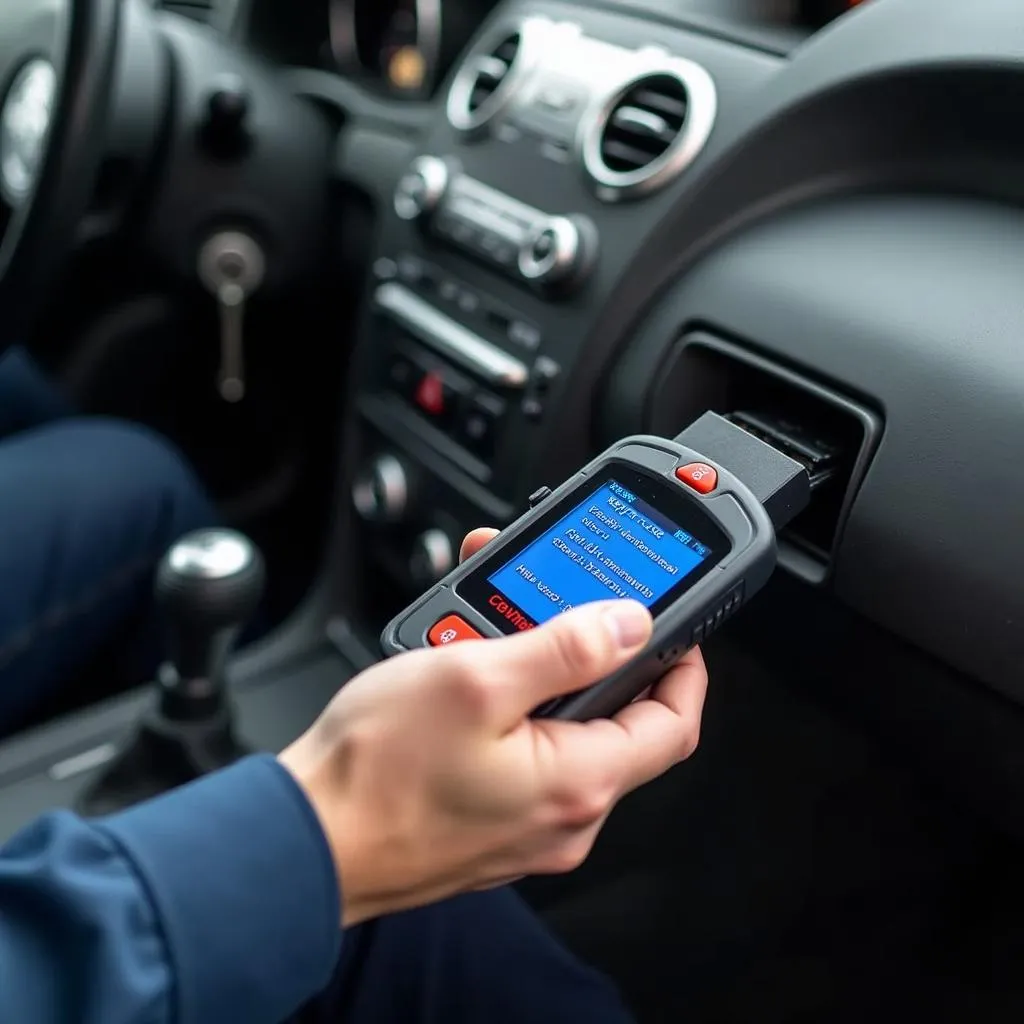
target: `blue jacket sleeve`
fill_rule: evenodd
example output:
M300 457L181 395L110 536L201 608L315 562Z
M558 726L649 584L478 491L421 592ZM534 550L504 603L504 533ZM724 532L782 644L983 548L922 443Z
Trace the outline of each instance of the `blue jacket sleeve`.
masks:
M329 849L313 810L293 778L270 756L253 756L224 771L117 816L88 823L64 811L42 818L0 850L0 1021L35 1024L221 1024L227 1021L279 1024L328 984L340 945L340 896Z

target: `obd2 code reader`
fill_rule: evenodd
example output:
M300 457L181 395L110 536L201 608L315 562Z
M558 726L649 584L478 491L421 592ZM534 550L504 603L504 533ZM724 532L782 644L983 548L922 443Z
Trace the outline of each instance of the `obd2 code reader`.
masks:
M769 580L777 560L776 531L802 510L810 498L808 468L735 423L708 412L673 441L651 436L633 436L616 443L553 492L543 489L531 498L531 509L389 623L380 640L386 656L421 647L504 636L536 627L562 612L586 603L617 598L637 600L650 608L654 631L644 650L614 674L577 693L555 700L534 712L539 716L582 721L615 714L660 678L687 651L709 637Z

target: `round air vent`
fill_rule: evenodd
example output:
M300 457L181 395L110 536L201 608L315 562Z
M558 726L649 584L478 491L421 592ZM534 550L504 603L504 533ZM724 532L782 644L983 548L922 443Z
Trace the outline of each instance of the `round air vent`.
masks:
M480 129L505 108L528 71L536 52L536 39L548 22L541 19L529 19L513 29L506 27L494 34L489 34L483 44L472 51L457 73L448 96L447 111L449 122L458 130L469 132Z
M668 66L633 77L608 100L593 117L585 122L581 136L584 167L598 189L600 197L612 201L649 193L664 185L688 166L704 146L713 125L716 109L716 95L713 81L704 69L690 62L679 60Z

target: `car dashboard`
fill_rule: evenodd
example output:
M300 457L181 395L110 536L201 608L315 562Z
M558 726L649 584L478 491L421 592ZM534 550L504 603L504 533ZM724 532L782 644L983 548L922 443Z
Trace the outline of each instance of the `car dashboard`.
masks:
M742 645L766 665L844 703L1009 827L1024 833L1017 765L1024 688L1024 551L1019 528L1024 482L1016 461L1024 403L1024 183L1024 144L1015 130L1024 94L1024 10L997 1L869 0L563 2L559 0L321 0L301 5L253 0L235 6L228 32L339 125L332 172L337 188L371 210L366 246L338 263L338 275L365 274L364 299L348 359L333 530L320 584L283 634L240 659L235 672L259 745L279 746L316 713L341 676L374 660L380 626L454 566L462 534L481 524L508 525L539 486L558 483L613 440L636 431L672 436L709 408L831 447L840 470L781 539L775 599L764 597L710 646ZM48 737L30 737L0 756L11 778L42 780L18 810L55 801L136 708L120 705Z

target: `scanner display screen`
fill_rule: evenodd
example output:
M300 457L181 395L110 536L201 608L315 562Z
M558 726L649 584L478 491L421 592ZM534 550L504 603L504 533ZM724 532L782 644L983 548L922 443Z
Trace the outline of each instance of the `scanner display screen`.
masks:
M587 481L583 499L576 494L563 501L533 529L521 537L512 556L507 550L465 580L459 592L505 632L525 629L544 622L559 613L582 604L616 598L638 600L655 613L682 594L724 556L720 532L674 484L636 473L610 471L603 479Z

